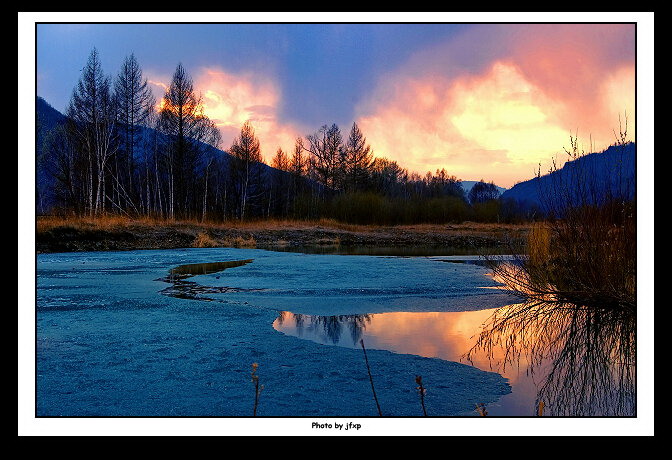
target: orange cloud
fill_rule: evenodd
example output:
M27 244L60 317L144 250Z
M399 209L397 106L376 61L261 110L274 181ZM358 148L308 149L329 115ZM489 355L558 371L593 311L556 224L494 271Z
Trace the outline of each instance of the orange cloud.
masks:
M243 124L250 119L259 140L264 158L268 163L279 147L288 152L292 150L297 136L301 136L305 128L279 120L278 115L281 94L277 85L269 79L259 75L250 73L233 74L217 68L204 68L197 72L194 78L194 90L201 94L204 114L214 122L222 134L220 149L227 150L238 135ZM159 78L154 78L148 82L164 91L169 87ZM157 111L162 108L162 98L157 96Z
M269 79L256 74L233 74L217 68L207 68L201 70L194 79L194 85L197 91L201 91L203 95L204 113L219 126L222 136L222 148L226 150L236 137L245 121L250 120L260 141L262 153L268 162L279 146L286 151L293 149L295 138L304 131L299 127L278 120L279 105L281 101L281 94L277 85Z
M614 142L613 130L618 131L618 116L628 112L628 137L634 140L634 76L634 25L565 25L495 25L475 27L450 42L437 45L414 55L405 67L383 77L375 91L357 107L358 122L377 154L396 160L403 166L421 173L443 167L464 180L485 178L505 187L532 177L540 162L543 173L554 156L569 144L569 135L578 133L586 151L590 151L589 138L597 151ZM560 163L567 158L563 154L557 157Z
M512 56L527 80L543 90L547 97L557 102L548 115L555 117L556 123L566 129L577 130L587 150L590 135L597 150L603 148L614 142L613 130L618 131L618 119L627 111L630 139L634 139L635 62L634 58L635 28L634 24L555 24L531 25L514 40Z

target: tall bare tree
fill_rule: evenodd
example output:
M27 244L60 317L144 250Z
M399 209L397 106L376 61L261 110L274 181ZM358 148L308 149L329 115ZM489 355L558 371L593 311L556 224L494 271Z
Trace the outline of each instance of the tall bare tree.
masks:
M195 93L192 79L179 63L172 77L171 83L162 99L159 113L158 128L164 135L162 148L168 177L168 214L171 219L178 217L195 217L203 211L197 206L197 192L199 168L204 168L202 161L208 146L217 147L220 140L220 134L215 124L204 114L201 96Z
M310 164L316 175L319 182L327 189L335 189L337 184L337 179L339 175L343 162L342 152L343 148L343 141L341 131L335 123L330 126L324 125L315 133L307 136L308 143L308 147L304 147L311 155L310 160Z
M368 144L366 144L366 139L357 124L353 123L349 136L344 147L344 173L345 171L344 185L347 190L354 191L358 191L362 189L368 181L373 161L373 152Z
M68 116L71 121L71 131L74 135L80 150L84 153L87 159L86 183L87 207L90 216L104 211L105 203L107 196L105 192L105 178L106 170L109 160L116 153L115 124L115 111L110 89L110 78L104 75L97 50L94 48L89 56L78 83L73 92L67 111Z
M141 68L133 53L125 59L114 83L114 99L119 132L120 147L117 157L118 161L116 171L117 180L115 185L118 190L118 195L122 197L127 207L137 208L135 202L142 198L142 191L136 183L135 177L138 172L136 158L138 147L141 126L147 126L155 104L155 99L146 81L143 77ZM148 203L144 208L149 209Z
M238 199L237 205L239 218L243 221L251 201L260 197L263 192L260 190L261 184L261 175L260 164L262 161L260 143L249 120L243 124L240 134L234 141L230 149L230 153L233 157L230 167L230 172L235 192Z

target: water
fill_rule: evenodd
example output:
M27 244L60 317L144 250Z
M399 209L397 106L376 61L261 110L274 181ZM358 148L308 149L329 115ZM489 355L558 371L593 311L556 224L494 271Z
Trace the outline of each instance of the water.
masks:
M289 335L323 344L352 348L360 348L362 339L368 349L381 349L452 361L468 363L486 371L495 370L508 379L513 391L487 406L488 415L499 416L534 416L539 385L526 360L517 360L515 364L505 362L505 350L499 346L491 354L479 349L470 355L466 355L475 346L478 335L496 309L486 309L476 311L454 312L397 312L363 315L317 316L281 312L272 325L275 329ZM425 380L423 384L431 390L432 382Z
M533 416L538 383L527 375L523 359L521 370L500 366L502 355L473 354L471 362L464 359L480 326L496 308L511 304L517 299L501 292L478 257L462 256L409 257L312 254L226 248L53 254L37 255L37 416L251 416L255 397L251 378L252 364L257 362L260 382L264 387L257 412L258 416L374 416L378 415L358 339L364 339L379 402L385 416L422 416L414 376L421 375L428 390L425 401L430 416L474 416L476 404L485 404L490 415Z

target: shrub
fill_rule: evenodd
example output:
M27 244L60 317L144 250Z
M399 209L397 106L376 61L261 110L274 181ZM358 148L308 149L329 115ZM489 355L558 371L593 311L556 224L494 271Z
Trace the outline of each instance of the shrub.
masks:
M205 232L200 232L196 237L192 245L194 247L199 248L210 247L214 247L218 246L217 242Z

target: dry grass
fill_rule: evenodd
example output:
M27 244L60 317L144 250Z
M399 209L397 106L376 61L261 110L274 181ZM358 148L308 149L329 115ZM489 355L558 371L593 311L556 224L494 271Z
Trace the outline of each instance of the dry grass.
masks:
M193 246L198 248L213 247L224 247L247 248L256 248L257 243L254 237L250 236L246 238L239 236L233 238L229 238L219 241L213 238L205 232L200 232L194 240Z
M206 223L186 220L170 220L148 217L142 217L132 218L125 216L110 214L93 217L75 216L38 216L36 220L37 233L49 231L54 228L63 227L67 227L82 230L112 230L133 227L189 227L206 228L210 226Z
M174 220L146 217L133 218L112 214L93 217L59 216L37 216L37 233L45 232L58 227L66 227L83 230L107 230L122 229L132 227L162 227L193 228L200 232L209 229L255 231L286 230L317 229L337 230L360 233L392 228L400 231L424 233L448 233L459 235L528 232L530 224L499 224L466 222L459 224L423 224L394 226L362 225L342 223L332 219L305 220L273 219L242 221L233 220L224 222L189 220Z
M536 223L530 230L527 241L528 245L528 253L531 263L537 266L543 264L550 259L551 243L551 231L546 223Z
M250 236L248 238L244 238L239 236L232 239L228 239L223 241L223 246L229 247L244 248L256 248L257 243L254 237Z
M376 226L370 226L342 223L332 219L323 219L310 220L272 219L241 221L229 221L221 223L209 223L208 225L212 227L252 231L277 230L277 229L292 230L296 230L310 228L319 228L334 229L355 232L360 232L371 231L377 228Z
M212 237L210 237L207 233L201 232L196 237L194 241L192 246L197 248L214 247L220 246Z
M482 223L467 221L461 223L445 224L424 224L402 225L395 228L403 230L423 232L449 232L458 235L465 235L482 234L484 235L505 233L508 234L515 234L521 232L528 232L533 224L532 223L520 224L490 223Z

